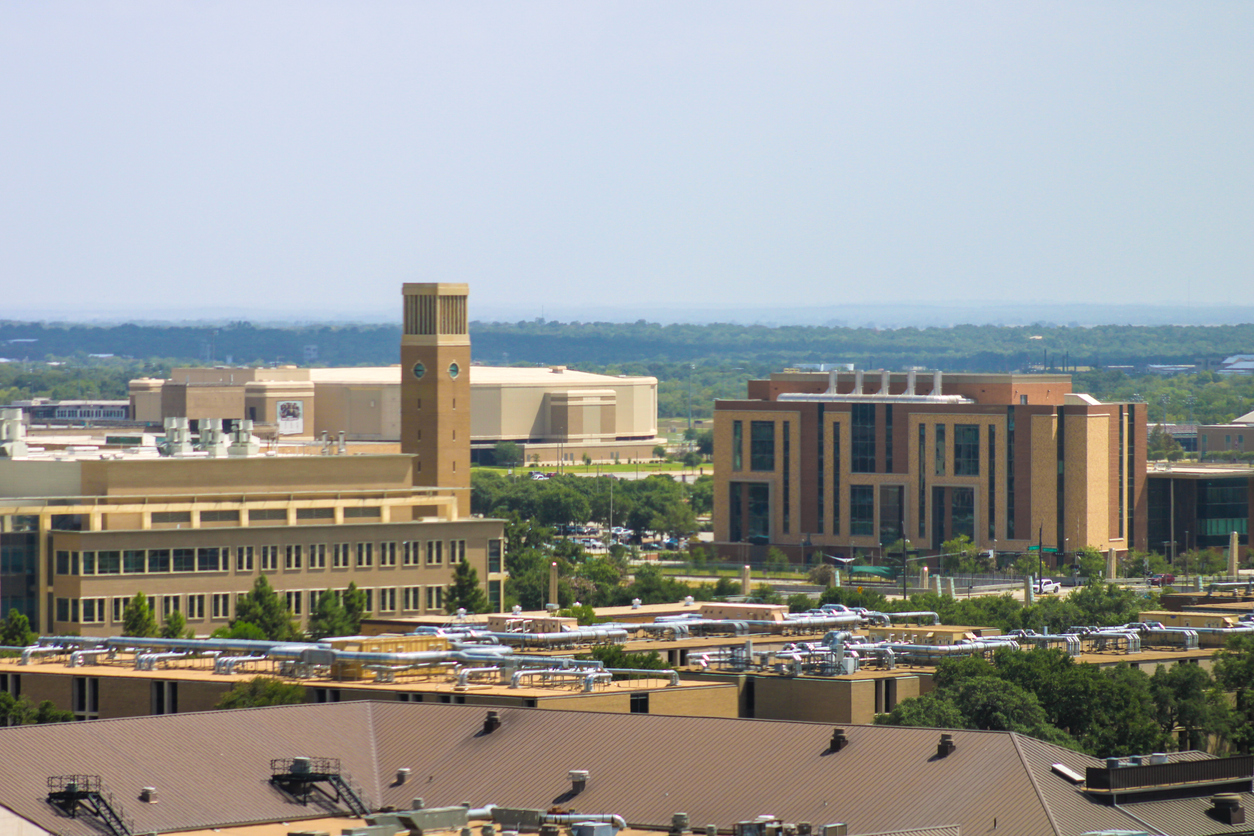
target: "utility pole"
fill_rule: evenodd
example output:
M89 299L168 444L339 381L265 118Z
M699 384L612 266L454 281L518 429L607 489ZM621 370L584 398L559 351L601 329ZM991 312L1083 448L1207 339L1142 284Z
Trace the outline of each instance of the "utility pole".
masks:
M1040 584L1043 574L1043 523L1038 526L1038 568L1037 583Z

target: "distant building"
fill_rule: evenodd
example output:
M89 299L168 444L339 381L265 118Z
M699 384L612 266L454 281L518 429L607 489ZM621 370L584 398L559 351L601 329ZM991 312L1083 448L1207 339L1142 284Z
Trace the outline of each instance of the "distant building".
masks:
M1254 374L1254 354L1234 354L1223 359L1215 371L1221 375L1247 375Z
M1202 425L1197 428L1197 451L1201 454L1230 451L1239 453L1254 452L1254 412L1249 412L1225 424Z
M911 548L934 554L945 540L966 534L979 548L1018 553L1043 542L1046 549L1066 552L1084 546L1124 551L1145 546L1146 405L1103 402L1072 392L1069 375L864 373L859 372L785 372L749 382L747 399L715 402L714 546L725 559L762 559L771 545L798 559L817 560L819 554L848 557L855 551L875 556L904 537Z
M97 399L87 400L56 400L44 398L16 401L6 405L2 408L19 409L28 421L42 423L94 423L94 424L131 421L130 401Z
M528 460L535 456L539 462L580 461L586 455L594 461L647 460L657 442L657 378L601 375L556 366L533 368L472 366L467 357L458 363L462 382L469 381L471 454L473 463L492 463L497 441L518 442ZM136 420L156 424L169 417L187 417L197 430L200 421L245 418L255 421L261 431L284 437L314 439L326 434L333 439L342 431L350 441L398 441L402 407L402 367L288 368L178 368L168 380L138 379L130 382L130 398Z

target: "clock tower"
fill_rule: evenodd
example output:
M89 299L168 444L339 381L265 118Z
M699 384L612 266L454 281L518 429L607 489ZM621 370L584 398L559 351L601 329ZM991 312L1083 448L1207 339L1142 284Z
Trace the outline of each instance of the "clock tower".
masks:
M403 288L404 313L401 349L401 452L414 456L413 479L415 485L456 489L460 514L468 517L470 497L470 345L467 310L468 288L466 284L434 283L404 283Z

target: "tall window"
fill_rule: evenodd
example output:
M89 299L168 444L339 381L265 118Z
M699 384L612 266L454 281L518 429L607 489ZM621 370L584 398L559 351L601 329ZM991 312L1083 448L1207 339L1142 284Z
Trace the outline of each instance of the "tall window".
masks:
M733 422L732 433L732 470L739 471L743 469L743 422L738 420Z
M825 462L824 404L818 404L818 425L816 455L817 464L816 503L817 507L816 524L817 533L824 534L825 490Z
M916 473L917 483L917 525L918 537L922 540L926 535L926 519L927 515L925 470L926 452L926 424L919 422L918 428Z
M1015 415L1013 406L1007 406L1007 413L1006 454L1005 462L1006 502L1007 506L1006 523L1006 539L1014 539L1016 535L1015 524L1015 477L1014 456L1015 434Z
M488 541L488 573L498 573L502 571L502 541L499 539L493 539Z
M743 521L743 483L734 482L729 484L729 539L733 542L739 542L744 540Z
M979 476L979 425L960 424L955 426L954 441L954 471L956 476Z
M938 423L935 427L935 435L934 444L935 450L934 473L938 476L944 476L946 473L946 425Z
M875 404L860 404L854 403L851 408L852 433L851 438L851 473L876 473L875 408Z
M879 528L881 544L892 544L904 538L904 531L902 527L904 508L904 487L899 485L880 485L880 519Z
M974 515L975 509L975 492L973 488L964 488L956 487L951 490L952 523L951 534L952 538L963 534L974 541L975 537Z
M770 537L770 485L763 483L749 483L748 488L748 532L750 536Z
M790 437L790 421L783 421L783 449L782 488L783 496L782 500L783 532L786 534L790 532L791 499L791 492L790 477L791 473L790 462L790 450L791 446Z
M750 469L754 471L775 471L775 423L770 421L752 421L751 426L750 455Z
M989 465L987 477L987 496L988 536L991 542L996 539L996 525L995 474L996 470L995 463L997 459L996 446L996 434L995 425L991 424L988 427L988 436L987 459Z
M868 485L852 485L850 489L850 536L874 536L874 486Z
M890 473L894 471L893 419L893 407L890 403L883 406L884 415L885 437L885 472Z
M832 496L831 500L832 508L832 535L840 535L842 529L841 518L841 426L838 422L832 425Z

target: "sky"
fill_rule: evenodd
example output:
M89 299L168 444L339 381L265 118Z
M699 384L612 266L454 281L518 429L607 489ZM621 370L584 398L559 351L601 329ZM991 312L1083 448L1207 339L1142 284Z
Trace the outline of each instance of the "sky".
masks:
M676 2L92 2L0 3L0 318L165 317L237 310L254 319L396 317L402 281L469 282L473 318L633 318L655 312L674 320L718 318L718 310L830 309L851 304L1254 306L1254 3L1246 2Z

